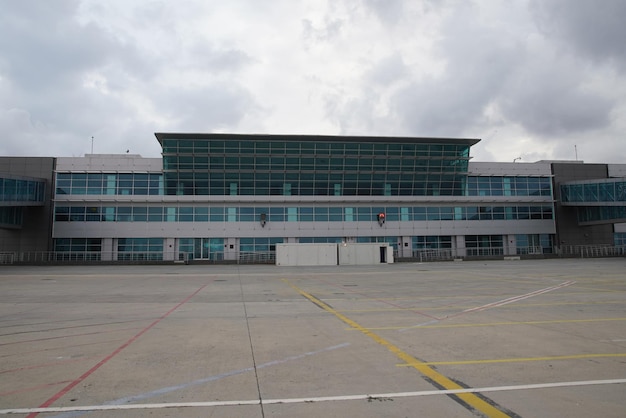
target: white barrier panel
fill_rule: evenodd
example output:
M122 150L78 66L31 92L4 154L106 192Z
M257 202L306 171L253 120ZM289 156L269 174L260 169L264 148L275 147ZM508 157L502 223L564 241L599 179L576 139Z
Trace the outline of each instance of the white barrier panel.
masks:
M317 244L313 243L299 244L283 244L276 244L276 265L283 266L306 266L329 265L338 265L337 254L337 244Z
M339 265L371 265L383 263L393 263L393 248L388 245L388 243L347 243L343 244L339 244Z
M307 266L330 265L372 265L384 263L393 263L393 248L386 243L353 243L331 244L311 244L284 243L280 244L276 244L276 265L283 266Z

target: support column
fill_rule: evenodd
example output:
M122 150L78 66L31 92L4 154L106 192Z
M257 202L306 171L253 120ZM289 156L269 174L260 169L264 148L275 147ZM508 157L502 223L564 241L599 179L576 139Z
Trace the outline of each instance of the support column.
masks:
M505 251L506 255L517 255L517 246L516 239L515 235L510 234L505 236L507 241Z
M168 261L174 261L176 258L176 253L177 253L175 245L176 245L176 241L175 238L165 238L163 241L163 260Z
M104 261L110 261L114 260L113 253L114 253L113 238L102 238L101 243L101 260Z
M456 257L464 257L467 255L465 243L465 237L462 235L457 235L456 237L455 235L456 241Z
M412 237L408 236L402 236L400 239L400 247L398 252L399 257L405 258L409 258L413 256L412 251Z

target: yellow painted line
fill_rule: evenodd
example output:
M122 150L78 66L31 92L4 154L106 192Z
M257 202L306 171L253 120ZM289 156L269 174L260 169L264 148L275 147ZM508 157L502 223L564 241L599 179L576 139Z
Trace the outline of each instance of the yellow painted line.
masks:
M387 349L408 365L412 367L441 387L446 390L465 389L458 384L402 350L397 346L360 325L331 307L319 299L294 285L284 278L283 281L298 293L322 309L334 315L339 319L354 329L359 331ZM473 393L460 393L454 396L456 396L468 405L484 414L488 417L509 417L509 416Z
M614 353L612 354L588 354L576 355L554 356L540 357L518 358L495 359L479 360L453 361L426 362L422 364L435 366L446 365L467 365L480 364L503 363L523 362L546 361L578 359L595 358L603 358L626 357L626 353ZM404 367L411 366L411 364L405 363L397 364L398 367Z
M550 324L573 323L605 322L608 321L625 321L626 318L603 318L599 319L564 320L530 321L508 322L479 323L459 324L421 325L399 326L377 327L366 328L369 330L397 330L420 329L447 328L481 327L509 325L527 325Z

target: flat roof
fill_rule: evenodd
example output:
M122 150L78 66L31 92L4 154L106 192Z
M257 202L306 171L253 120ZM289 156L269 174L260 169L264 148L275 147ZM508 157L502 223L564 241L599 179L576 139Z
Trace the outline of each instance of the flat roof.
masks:
M154 134L161 145L164 139L203 140L219 139L220 140L235 140L268 141L276 140L283 141L298 141L303 142L324 141L333 142L337 141L346 142L364 142L377 143L386 142L422 144L456 144L472 146L479 142L481 139L473 138L448 138L426 137L403 137L381 136L351 136L329 135L310 135L288 134L244 134L222 133L163 133L159 132Z

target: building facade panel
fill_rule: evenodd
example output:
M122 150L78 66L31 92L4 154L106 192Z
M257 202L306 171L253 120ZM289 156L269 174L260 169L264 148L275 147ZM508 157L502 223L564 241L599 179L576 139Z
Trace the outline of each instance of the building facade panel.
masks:
M4 178L3 185L4 190L0 194L5 195L0 204L0 253L14 254L31 251L44 252L49 251L52 245L51 233L52 227L52 218L53 176L56 160L51 157L0 157L0 178Z
M550 164L469 163L469 149L477 140L457 139L195 134L156 134L163 147L163 159L142 159L138 156L94 156L61 159L56 170L56 188L54 237L59 249L90 247L99 249L105 259L126 259L136 252L149 259L162 250L162 259L172 260L184 257L209 260L235 260L266 252L270 258L276 243L295 243L382 242L391 245L399 258L426 257L444 253L477 256L537 251L551 252L555 227ZM466 251L466 240L472 249Z

